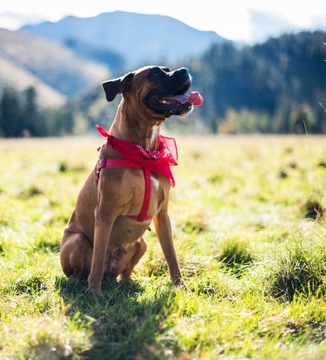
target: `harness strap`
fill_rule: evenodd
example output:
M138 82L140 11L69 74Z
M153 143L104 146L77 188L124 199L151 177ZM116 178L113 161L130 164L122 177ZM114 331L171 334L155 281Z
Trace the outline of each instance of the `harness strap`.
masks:
M97 163L96 172L96 179L98 182L99 178L100 172L103 168L111 166L122 167L142 168L143 167L138 164L130 160L120 159L99 159Z
M151 191L151 173L150 169L141 166L135 162L125 159L101 159L97 161L96 174L96 181L100 180L99 179L100 171L104 168L110 166L124 167L139 168L143 168L144 174L145 185L144 198L142 207L141 211L139 215L129 215L129 217L140 222L151 219L151 216L147 216L150 201Z
M143 168L144 170L145 190L143 204L140 214L137 216L129 215L129 217L134 219L140 222L151 219L151 217L147 216L150 201L151 189L151 179L150 177L151 173L149 169L145 168Z

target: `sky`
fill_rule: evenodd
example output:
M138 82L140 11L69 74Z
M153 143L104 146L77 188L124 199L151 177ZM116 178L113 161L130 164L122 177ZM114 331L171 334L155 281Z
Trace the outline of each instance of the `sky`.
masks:
M277 36L284 32L296 32L302 30L326 30L326 11L324 6L320 4L320 0L299 1L295 0L228 0L224 1L204 0L117 0L113 1L105 0L57 0L50 2L43 0L7 0L0 3L0 27L11 30L16 30L24 24L32 24L47 20L55 22L66 16L71 15L79 17L93 17L103 12L124 11L147 14L167 15L179 20L196 29L214 31L221 36L231 40L248 43L252 43L265 40L264 37ZM257 17L257 12L264 16Z

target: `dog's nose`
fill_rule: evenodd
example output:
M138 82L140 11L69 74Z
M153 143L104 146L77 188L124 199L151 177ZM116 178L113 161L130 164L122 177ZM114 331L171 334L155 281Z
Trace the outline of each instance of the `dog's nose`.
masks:
M185 67L182 67L177 70L176 71L180 73L182 75L184 75L189 74L189 70Z
M179 68L175 70L170 73L170 77L175 77L177 78L182 77L182 78L186 77L190 78L191 76L189 71L186 67L183 67Z

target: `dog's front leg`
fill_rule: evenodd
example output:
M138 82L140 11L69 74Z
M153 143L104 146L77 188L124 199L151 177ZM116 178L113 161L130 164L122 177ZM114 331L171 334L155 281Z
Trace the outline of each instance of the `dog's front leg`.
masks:
M157 234L164 254L167 261L170 273L171 279L174 285L180 285L185 287L184 281L180 270L176 254L173 243L172 231L170 219L167 211L163 211L153 217L153 219Z
M109 241L114 221L113 217L103 216L100 210L95 213L95 221L94 238L92 259L91 270L88 279L88 292L93 295L98 296L101 291L101 285L104 272L105 263L108 252L110 250L109 245Z

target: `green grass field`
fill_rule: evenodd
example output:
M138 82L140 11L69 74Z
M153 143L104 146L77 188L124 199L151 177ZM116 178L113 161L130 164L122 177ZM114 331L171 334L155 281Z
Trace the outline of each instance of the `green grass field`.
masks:
M59 244L63 230L72 212L79 189L97 158L97 148L104 140L97 138L0 140L1 167L0 176L0 359L136 359L218 359L315 360L326 359L326 199L326 136L276 137L269 136L227 137L188 137L176 136L179 149L179 166L173 169L177 186L171 191L170 210L177 254L189 291L171 288L167 267L154 230L146 234L148 250L135 271L133 284L103 280L101 297L96 300L86 295L86 284L64 277L59 262Z

